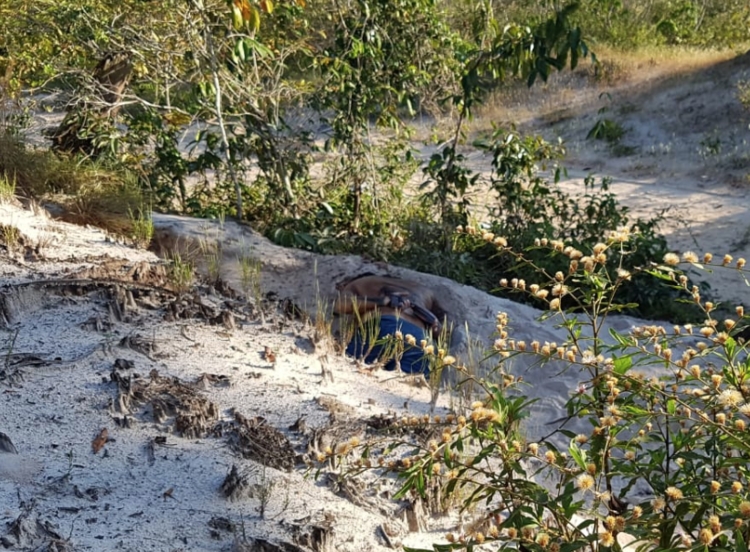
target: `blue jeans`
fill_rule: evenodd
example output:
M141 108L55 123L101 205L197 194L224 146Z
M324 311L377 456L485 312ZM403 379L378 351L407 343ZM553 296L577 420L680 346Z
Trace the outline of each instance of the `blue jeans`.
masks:
M412 374L419 373L429 376L429 364L419 344L420 340L429 338L425 329L409 321L399 318L394 315L388 314L380 316L378 336L370 351L371 344L367 342L367 337L361 336L361 329L358 329L346 349L346 354L356 358L363 358L366 363L373 363L383 354L388 336L393 336L396 331L401 331L404 337L408 334L414 336L418 345L410 346L404 342L404 351L401 357L401 371ZM385 369L391 371L396 369L396 359L389 359L385 365ZM365 326L374 323L376 319L369 319L364 321Z

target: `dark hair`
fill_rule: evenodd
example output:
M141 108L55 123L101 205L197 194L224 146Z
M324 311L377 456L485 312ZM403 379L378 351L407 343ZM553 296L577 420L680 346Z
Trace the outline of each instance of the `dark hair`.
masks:
M432 308L429 310L437 317L441 324L444 324L448 313L441 307L437 301L433 300L432 304Z

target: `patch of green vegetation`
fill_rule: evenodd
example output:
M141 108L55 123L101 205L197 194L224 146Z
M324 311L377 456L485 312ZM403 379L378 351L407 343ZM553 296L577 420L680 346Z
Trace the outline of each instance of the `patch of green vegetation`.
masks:
M173 252L168 255L169 265L168 275L169 281L173 289L179 293L187 293L194 283L195 271L192 262L186 259L178 252Z
M14 251L20 243L21 237L21 233L19 229L12 224L0 224L0 237L3 243L6 247L8 251Z
M147 248L151 243L154 233L154 225L150 209L142 207L135 211L130 210L128 213L131 229L131 239L136 247Z
M739 100L745 108L750 109L750 81L742 80L737 83L737 96Z
M722 152L723 145L722 137L719 131L716 130L705 135L700 142L700 155L704 158L719 156Z
M470 203L481 176L462 153L469 121L491 91L523 81L530 87L560 70L576 70L583 58L592 58L588 36L614 45L675 41L688 43L727 14L745 14L744 6L733 1L729 12L715 1L687 35L690 10L681 12L665 0L649 2L650 15L615 2L553 4L540 0L480 5L470 11L460 4L417 0L341 3L248 3L241 11L221 2L195 2L155 12L150 4L132 0L110 3L94 0L34 4L33 18L11 18L24 2L11 0L0 7L0 30L6 39L0 65L13 58L11 91L43 82L50 88L63 87L73 96L65 125L54 134L57 154L27 147L15 137L0 138L0 172L15 179L18 194L51 198L63 204L70 219L104 226L144 242L153 229L139 211L143 205L205 217L232 216L249 221L277 243L323 253L357 253L447 275L492 290L500 273L517 270L453 234L476 216L486 221L490 232L526 246L547 234L583 251L620 223L647 228L644 249L661 247L655 221L635 221L613 215L622 209L605 190L591 191L582 203L575 203L553 184L537 178L537 166L557 167L563 153L557 145L509 131L484 140L493 156L490 211L483 217ZM412 198L412 179L420 164L413 152L408 122L417 115L445 117L451 122L435 134L441 145L424 165L422 182ZM618 121L602 116L589 136L609 143L615 156L635 153L621 142L626 130ZM622 65L594 62L595 77L611 83L622 78ZM52 38L62 33L70 39L65 49ZM129 44L126 50L113 52L111 44ZM192 138L189 154L184 151L186 133ZM314 164L314 156L323 159L321 171ZM645 315L653 302L640 305ZM78 17L83 8L91 17Z
M490 186L495 194L481 233L485 239L484 243L464 231L453 235L446 246L441 233L442 226L415 213L407 227L410 231L402 248L392 254L395 262L422 271L435 273L503 296L507 292L496 287L501 278L533 282L535 269L551 274L569 270L565 259L548 255L540 245L545 240L558 242L587 256L613 231L625 228L633 232L632 249L619 266L612 258L604 263L612 278L619 269L634 273L652 258L659 258L668 252L666 240L658 231L662 216L647 220L631 218L628 208L620 204L609 188L609 178L596 182L591 176L585 180L585 193L582 198L573 198L557 185L557 180L549 181L539 175L535 167L553 163L563 152L538 137L526 137L515 132L497 131L493 139L481 145L494 157ZM645 318L666 319L682 322L694 322L700 313L694 306L677 300L685 298L685 294L660 280L641 275L636 277L639 285L622 287L617 298L625 312ZM506 242L515 249L526 251L531 264L518 264L513 258L497 256L495 240ZM526 299L536 306L542 305L527 295Z
M630 0L626 2L619 0L598 0L594 2L580 2L580 8L575 15L576 24L581 26L595 43L608 45L621 49L634 49L656 45L679 46L694 46L710 48L732 47L747 42L747 22L750 15L750 6L743 0ZM493 4L496 16L503 23L513 21L532 21L540 19L551 4L545 0L529 0L522 2L502 1L498 4ZM475 31L474 19L482 16L483 10L466 10L461 3L449 3L448 8L457 25L468 35Z
M621 124L613 120L604 118L597 121L587 135L587 139L595 139L605 141L612 145L618 143L624 135L626 131Z
M619 157L627 157L635 155L638 151L638 147L626 145L619 143L612 145L611 151L614 156Z
M15 196L16 192L16 185L15 176L11 176L7 174L0 174L0 203L6 203L13 200Z

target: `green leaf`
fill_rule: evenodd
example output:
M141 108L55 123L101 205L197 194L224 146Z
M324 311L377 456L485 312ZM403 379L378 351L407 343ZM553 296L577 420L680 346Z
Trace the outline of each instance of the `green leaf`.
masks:
M673 415L675 414L676 410L676 404L677 404L675 399L671 398L667 400L667 410L668 414Z
M240 8L236 4L232 6L232 20L233 26L235 30L240 30L242 27L244 22L242 12Z
M735 533L735 552L748 552L748 548L743 536L742 532L738 530Z
M724 345L728 359L732 359L734 357L736 350L737 343L731 336L725 341Z
M250 6L248 23L251 30L256 33L260 30L260 12L255 6Z
M582 470L586 470L586 453L574 442L572 442L568 450L569 453L576 463Z
M261 0L260 2L260 6L263 11L268 14L272 13L274 9L274 5L272 1L273 0Z
M269 58L273 56L272 50L253 38L247 37L244 40L244 46L248 54L252 51L258 56L264 58Z
M620 357L614 358L614 372L619 375L624 375L629 371L633 364L632 357L631 355Z

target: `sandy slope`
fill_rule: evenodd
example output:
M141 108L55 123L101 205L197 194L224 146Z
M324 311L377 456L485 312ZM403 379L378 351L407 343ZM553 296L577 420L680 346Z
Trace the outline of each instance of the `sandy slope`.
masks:
M738 83L750 81L750 56L749 52L709 65L697 61L693 68L677 68L665 63L637 69L642 75L633 75L622 84L600 90L607 93L571 108L561 120L550 124L532 119L530 126L549 136L562 136L569 154L564 162L569 168L569 178L562 183L570 191L580 190L585 174L612 177L612 190L634 215L648 218L663 212L665 217L660 229L676 251L712 252L716 257L750 258L750 111L742 106L738 98ZM709 273L703 270L699 276L711 285L717 298L731 303L750 304L750 290L734 270L719 269ZM587 140L586 136L597 120L606 117L622 125L626 132L618 146L612 147L601 141Z
M364 426L353 422L384 412L413 415L427 412L430 392L383 373L360 373L348 360L338 357L323 358L309 338L310 328L269 308L265 323L227 297L206 291L200 301L219 312L232 303L236 326L214 325L197 316L165 322L165 306L175 297L147 291L159 281L132 277L122 287L62 288L51 283L85 270L121 259L126 267L161 266L154 255L110 242L102 232L49 221L22 209L0 205L0 221L14 223L32 243L38 232L51 232L61 238L36 256L0 253L6 327L1 333L3 356L11 354L1 368L0 431L8 435L20 454L0 453L0 540L10 549L29 549L55 542L58 550L227 550L239 534L302 546L301 550L386 550L382 526L386 522L392 541L426 544L439 536L422 531L409 535L397 512L405 506L384 499L394 486L388 480L370 488L367 478L349 500L336 495L323 480L314 480L301 463L288 472L239 457L220 436L205 435L187 438L173 434L173 415L160 424L154 420L153 406L131 403L123 409L113 372L147 383L153 370L166 379L178 378L187 384L207 373L227 379L199 386L195 392L218 406L218 422L231 423L234 410L251 419L260 416L290 439L296 453L305 454L310 429L331 427L329 409L355 425L338 440L360 433ZM244 475L250 488L235 501L226 500L219 489L234 463ZM120 319L113 314L117 289L132 289L134 300L125 299ZM109 439L96 455L92 450L92 440L106 427ZM272 489L264 519L258 513L262 488ZM287 429L303 417L309 432ZM264 441L272 465L276 451ZM331 376L323 377L321 362L325 362ZM275 363L264 353L268 346L275 355ZM316 538L322 542L305 548L304 543ZM124 368L115 370L119 358Z

